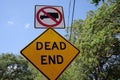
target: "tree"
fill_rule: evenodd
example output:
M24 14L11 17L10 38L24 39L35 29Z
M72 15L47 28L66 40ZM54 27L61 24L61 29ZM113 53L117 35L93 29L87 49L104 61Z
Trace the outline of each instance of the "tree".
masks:
M90 0L92 4L98 5L100 1L104 2L104 0Z
M91 3L97 5L101 2L104 3L105 3L105 1L108 3L112 3L119 2L119 0L90 0Z
M92 76L92 79L95 78L95 80L103 79L110 80L115 79L115 77L109 78L108 79L110 73L114 73L113 72L109 72L110 70L109 71L108 67L113 70L110 65L110 63L104 70L105 64L109 63L115 54L118 54L119 57L120 51L120 44L119 40L114 37L117 33L120 33L120 22L119 24L120 18L120 13L119 15L120 9L119 11L120 6L119 2L114 4L109 5L107 4L103 4L103 6L98 9L95 16L91 18L87 18L85 22L83 27L83 31L81 36L85 36L81 39L82 41L81 46L82 52L87 55L83 55L86 56L88 61L86 62L91 63L88 68L92 69L90 70L92 71L88 70L88 75L90 79ZM120 60L117 60L118 62L117 66L119 67ZM114 59L113 62L111 63L114 67L114 62L116 62ZM88 55L90 56L92 56L88 58ZM115 75L111 74L113 75L111 76L117 76ZM117 75L117 72L116 73ZM118 77L117 78L118 80Z
M117 1L114 3L104 3L97 11L93 12L91 11L89 15L88 13L86 20L82 22L82 26L80 23L80 21L75 21L73 25L74 25L72 29L71 42L77 46L80 50L80 54L73 65L70 66L70 69L74 69L74 76L78 76L73 80L94 80L92 79L99 80L115 80L120 79L120 73L119 75L120 69L120 13L120 1L118 0L119 1L115 0ZM73 77L70 77L70 80L72 80ZM68 74L65 75L69 75L69 72Z
M28 68L28 61L26 61L23 57L19 56L15 56L14 54L1 54L0 57L0 79L3 80L32 80L35 78L33 76L30 68Z

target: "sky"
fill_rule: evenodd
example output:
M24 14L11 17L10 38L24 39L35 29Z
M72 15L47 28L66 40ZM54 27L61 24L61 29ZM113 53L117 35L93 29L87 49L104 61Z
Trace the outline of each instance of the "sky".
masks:
M35 29L34 26L34 21L35 5L44 5L49 6L47 5L58 6L62 6L63 8L65 23L66 26L70 25L71 23L72 7L70 7L70 18L68 21L69 9L69 4L70 0L0 0L0 54L3 53L9 53L20 54L20 51L32 41L43 32L47 29ZM76 0L74 16L73 20L83 19L83 21L86 17L86 13L90 10L96 10L97 8L94 4L90 4L90 0ZM65 29L55 29L58 33L64 36L65 32ZM68 23L69 20L69 25ZM73 0L72 1L73 3Z

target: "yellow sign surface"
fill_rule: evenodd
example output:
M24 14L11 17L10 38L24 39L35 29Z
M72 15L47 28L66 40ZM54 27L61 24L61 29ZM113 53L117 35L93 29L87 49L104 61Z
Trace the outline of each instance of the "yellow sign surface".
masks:
M29 44L21 51L21 54L29 60L36 68L50 80L57 80L57 79L63 72L74 59L79 53L79 50L69 42L63 37L54 30L50 28L49 28Z

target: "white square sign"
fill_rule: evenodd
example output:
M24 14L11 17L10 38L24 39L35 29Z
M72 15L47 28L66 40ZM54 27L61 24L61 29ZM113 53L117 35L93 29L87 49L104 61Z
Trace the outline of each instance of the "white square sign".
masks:
M35 28L57 28L55 29L59 28L57 29L64 28L65 28L65 23L64 19L63 8L60 6L48 6L36 5L35 8L35 21L34 19L35 23L34 21Z

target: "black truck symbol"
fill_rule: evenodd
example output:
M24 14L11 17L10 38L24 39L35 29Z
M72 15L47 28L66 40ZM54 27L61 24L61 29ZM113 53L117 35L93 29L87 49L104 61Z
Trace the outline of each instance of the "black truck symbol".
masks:
M54 18L55 19L59 18L59 17L58 13L48 12L46 13L48 14ZM44 20L42 19L46 18L50 18L46 15L42 15L41 14L40 19Z

